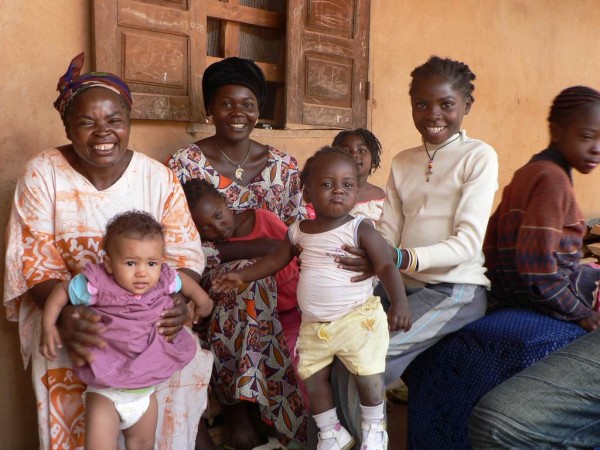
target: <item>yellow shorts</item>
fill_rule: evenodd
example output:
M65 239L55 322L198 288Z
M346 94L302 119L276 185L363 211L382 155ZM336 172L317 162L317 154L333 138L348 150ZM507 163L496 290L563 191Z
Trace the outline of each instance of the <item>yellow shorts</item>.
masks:
M338 357L350 372L355 375L364 376L382 373L385 371L385 360L389 342L387 315L383 310L379 297L371 296L363 305L354 309L345 316L333 322L322 322L305 323L301 324L297 346L297 352L299 356L298 373L302 380L306 379L333 362L334 357Z

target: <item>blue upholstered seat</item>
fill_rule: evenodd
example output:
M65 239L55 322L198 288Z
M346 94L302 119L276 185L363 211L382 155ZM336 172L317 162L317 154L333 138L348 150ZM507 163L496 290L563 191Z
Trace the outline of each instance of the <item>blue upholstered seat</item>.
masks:
M584 334L584 330L575 324L554 319L536 312L520 309L505 309L491 312L484 317L466 326L461 330L446 337L416 358L407 370L405 376L409 391L408 416L408 445L410 449L420 450L435 449L469 449L467 430L469 416L474 406L481 397L497 385L542 358Z

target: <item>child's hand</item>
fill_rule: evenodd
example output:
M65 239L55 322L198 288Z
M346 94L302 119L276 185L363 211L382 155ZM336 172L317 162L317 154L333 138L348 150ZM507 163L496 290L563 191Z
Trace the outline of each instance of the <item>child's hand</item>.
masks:
M579 326L583 328L588 332L594 331L600 327L600 314L594 311L590 316L584 318L577 321L576 322Z
M42 333L41 341L40 346L40 351L45 358L49 360L54 360L57 356L56 349L62 348L62 342L58 330L56 326L53 326L48 329L44 329Z
M202 289L202 295L198 298L193 299L194 303L194 307L193 324L197 324L200 320L202 318L210 316L214 307L214 304L207 293Z
M293 256L298 258L299 261L303 249L301 245L297 243L293 247ZM300 265L300 263L297 264Z
M392 304L392 305L388 312L388 316L389 332L396 332L400 330L407 331L410 329L412 324L410 310L406 301L399 304Z
M244 283L240 276L237 272L231 272L219 276L212 280L211 286L211 290L220 293L236 289Z

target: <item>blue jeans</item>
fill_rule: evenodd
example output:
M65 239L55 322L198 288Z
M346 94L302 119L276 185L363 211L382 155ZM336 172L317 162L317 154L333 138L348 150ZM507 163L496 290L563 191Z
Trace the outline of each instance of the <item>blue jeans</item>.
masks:
M600 329L580 338L536 363L495 388L479 401L471 416L469 427L469 438L474 449L507 448L533 448L538 449L561 448L589 448L600 447Z

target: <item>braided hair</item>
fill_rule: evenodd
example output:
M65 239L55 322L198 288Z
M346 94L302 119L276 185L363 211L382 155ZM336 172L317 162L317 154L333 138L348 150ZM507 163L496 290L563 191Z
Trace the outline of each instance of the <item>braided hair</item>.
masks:
M564 124L576 110L595 104L600 102L600 93L594 89L584 86L573 86L562 90L554 100L551 106L548 118L548 123Z
M117 215L111 219L107 225L103 243L104 250L108 253L113 242L119 237L124 237L139 240L148 240L156 238L164 239L164 235L163 226L150 214L146 212L136 210L132 210Z
M189 180L183 184L183 190L185 194L189 209L192 210L199 203L202 198L211 197L217 198L224 202L224 198L220 192L209 182L207 180L195 178Z
M359 127L358 129L341 131L341 132L337 134L333 141L332 146L340 146L346 137L355 135L361 138L371 153L371 167L368 173L370 173L380 167L382 147L380 142L374 134L368 130Z
M472 82L476 77L467 64L447 58L441 58L437 56L431 56L425 63L415 68L411 73L412 80L409 87L409 95L413 97L416 83L421 79L437 75L445 77L456 91L462 92L466 100L472 103L475 101L473 94L475 87Z
M314 156L309 157L305 164L303 169L300 174L301 185L304 187L310 182L310 178L315 167L317 167L320 161L329 156L334 155L338 155L352 163L356 168L356 173L358 177L358 166L355 160L346 149L340 147L324 146L313 155Z

